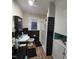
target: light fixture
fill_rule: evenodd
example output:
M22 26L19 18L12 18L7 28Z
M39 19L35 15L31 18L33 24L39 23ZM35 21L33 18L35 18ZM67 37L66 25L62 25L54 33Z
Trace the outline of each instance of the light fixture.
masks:
M34 7L38 6L35 4L35 0L28 0L29 5Z
M33 2L34 4L33 0L29 0L28 2L30 6L33 6Z

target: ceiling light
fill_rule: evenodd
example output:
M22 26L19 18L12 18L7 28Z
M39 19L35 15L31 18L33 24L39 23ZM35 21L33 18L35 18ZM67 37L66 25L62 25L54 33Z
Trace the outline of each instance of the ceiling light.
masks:
M28 2L30 6L33 6L34 2L34 0L29 0Z

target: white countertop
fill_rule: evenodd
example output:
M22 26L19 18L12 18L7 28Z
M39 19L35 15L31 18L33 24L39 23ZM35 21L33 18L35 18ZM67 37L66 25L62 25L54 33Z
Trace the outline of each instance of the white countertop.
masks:
M28 40L30 37L26 34L27 35L22 35L19 39L18 41L20 42L24 42Z

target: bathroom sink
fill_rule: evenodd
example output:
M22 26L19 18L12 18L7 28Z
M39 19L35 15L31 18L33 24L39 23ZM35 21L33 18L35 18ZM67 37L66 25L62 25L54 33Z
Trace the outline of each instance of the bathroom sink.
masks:
M31 38L26 41L30 42L33 42L34 40L34 38Z

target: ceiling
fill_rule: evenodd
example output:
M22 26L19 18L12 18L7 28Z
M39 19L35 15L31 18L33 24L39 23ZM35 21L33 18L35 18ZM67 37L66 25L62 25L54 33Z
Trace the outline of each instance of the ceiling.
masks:
M35 7L29 6L28 1L29 0L16 0L17 4L19 4L19 5L22 9L24 12L34 13L35 14L39 14L46 15L48 10L49 2L51 1L55 1L53 0L36 0L37 7ZM57 5L62 8L59 9L65 9L66 5L65 1L67 0L55 0ZM61 3L58 3L59 2Z
M24 12L28 12L38 14L42 14L46 15L47 13L49 2L50 1L54 1L52 0L36 0L37 7L35 7L29 6L28 1L28 0L19 0L15 1L17 2Z

